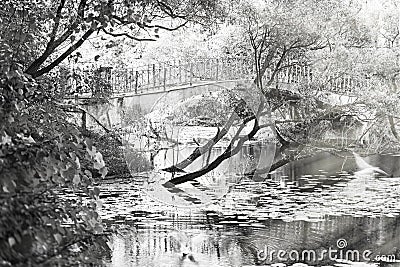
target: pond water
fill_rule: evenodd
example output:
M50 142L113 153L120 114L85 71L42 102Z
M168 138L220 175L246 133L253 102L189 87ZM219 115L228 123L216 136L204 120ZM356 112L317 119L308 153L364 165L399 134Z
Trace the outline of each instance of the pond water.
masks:
M378 166L390 175L389 177L372 175L356 175L357 165L350 153L336 156L328 153L320 153L315 156L291 163L274 172L262 181L242 177L239 183L217 202L199 207L177 208L155 200L152 196L141 192L135 178L124 180L106 182L101 185L103 206L100 212L104 222L114 230L110 240L111 254L104 256L108 266L257 266L261 265L288 266L400 266L394 259L400 260L400 163L400 155L376 155L364 159L374 166ZM239 163L256 154L248 145L234 160ZM167 165L171 162L171 157L163 155L156 159L156 164ZM215 154L222 152L216 148ZM234 168L237 175L238 168Z

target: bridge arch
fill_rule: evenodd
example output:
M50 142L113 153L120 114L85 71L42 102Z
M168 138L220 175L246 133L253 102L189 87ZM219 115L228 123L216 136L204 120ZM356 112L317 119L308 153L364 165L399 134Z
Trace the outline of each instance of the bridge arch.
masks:
M225 89L229 90L241 83L252 82L251 80L237 79L239 80L216 81L206 82L169 88L169 90L149 92L141 94L126 94L122 96L117 96L111 97L107 103L88 106L87 111L91 113L98 121L110 128L111 128L120 124L122 119L123 113L128 111L132 114L145 115L149 113L157 107L170 106L195 96L219 91Z

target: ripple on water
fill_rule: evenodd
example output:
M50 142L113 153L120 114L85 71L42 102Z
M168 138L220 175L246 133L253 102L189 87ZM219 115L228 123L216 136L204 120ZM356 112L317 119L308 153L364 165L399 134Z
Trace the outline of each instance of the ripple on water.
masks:
M260 182L245 179L222 199L211 205L197 210L179 209L156 201L140 193L139 189L129 183L110 183L101 185L100 201L104 202L99 212L104 221L111 225L128 226L138 230L132 237L141 236L140 242L147 246L154 236L160 239L158 246L166 239L151 229L161 228L164 233L173 229L189 229L196 228L211 231L212 239L221 241L220 236L225 235L227 239L237 240L235 244L244 242L243 237L251 238L251 242L261 246L267 243L272 247L280 248L291 245L312 244L319 242L332 232L328 229L334 228L337 236L341 235L341 229L346 229L350 226L354 227L360 224L356 220L362 220L363 231L376 228L368 238L382 237L386 228L380 224L382 220L391 222L393 228L400 213L400 178L383 178L357 177L341 172L333 177L327 176L322 169L318 175L305 175L293 182L290 177L281 177ZM202 266L230 266L230 260L221 256L219 260L215 260L216 250L216 243L209 241L207 247L209 254L199 253L199 260L208 260L216 265L206 264ZM166 257L168 264L176 259L176 254L159 251L150 255ZM336 263L332 266L368 266L351 263ZM73 198L74 193L68 192L64 197ZM125 245L120 244L126 252L126 242L131 242L124 238ZM140 229L153 232L147 236ZM272 234L282 235L289 233L284 239ZM237 262L252 264L242 258ZM344 223L348 217L352 218L350 223ZM396 239L393 244L399 246L400 241ZM235 235L232 235L229 229L234 229ZM295 264L287 266L308 266Z

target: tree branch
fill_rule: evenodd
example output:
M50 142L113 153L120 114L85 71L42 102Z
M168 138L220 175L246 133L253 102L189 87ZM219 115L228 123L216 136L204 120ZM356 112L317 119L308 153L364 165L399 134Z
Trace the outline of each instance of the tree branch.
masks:
M121 145L123 145L123 144L122 140L115 135L113 134L112 130L109 129L103 124L92 114L85 109L80 107L68 104L57 103L60 107L61 108L71 112L83 112L90 116L106 133L111 133L114 139Z
M80 40L79 40L66 51L51 63L45 67L33 73L28 73L34 78L35 78L44 74L48 72L58 65L73 52L83 44L87 39L94 31L93 29L89 29L81 38Z
M46 50L48 50L51 48L56 37L57 32L60 24L61 14L62 10L64 7L66 0L61 0L61 1L57 9L56 14L54 25L52 31L50 35L50 41L48 42Z
M229 158L238 153L243 146L244 142L254 137L254 135L258 132L259 128L258 121L259 120L255 119L254 127L250 133L245 136L239 138L237 145L232 149L232 147L238 138L240 132L244 128L245 124L242 124L240 129L237 132L235 136L231 141L229 145L221 155L217 157L214 161L205 167L197 171L180 176L172 179L167 182L166 185L171 184L178 185L195 179L209 172L217 167L225 160Z
M186 158L180 162L173 166L163 169L164 171L168 169L173 169L173 167L176 167L180 169L184 169L192 163L198 158L204 154L208 151L210 152L214 145L219 142L220 139L226 135L233 124L237 116L236 116L234 112L233 111L230 117L223 127L221 131L220 129L213 138L209 140L206 144L200 147L198 147Z
M172 28L160 25L152 25L144 24L143 23L144 27L149 28L157 28L162 29L168 31L174 31L179 29L185 26L189 21L185 21L185 22L177 26Z
M172 8L163 2L161 1L157 1L157 3L163 12L164 12L169 16L172 18L180 18L184 19L187 17L183 15L178 15L173 12Z
M116 37L120 37L124 36L136 41L156 41L156 39L150 38L139 38L124 32L122 33L114 33L110 32L103 28L101 30L105 33L111 36Z
M298 149L293 152L296 152L279 160L273 163L270 167L259 169L254 169L244 175L248 176L252 176L256 174L263 174L271 172L295 160L297 160L311 156L312 154L298 158L295 158L303 151L304 147L303 145L296 148Z
M54 51L57 47L61 45L68 37L72 35L73 31L76 29L79 24L79 22L83 19L85 7L86 7L87 0L81 0L78 7L77 13L78 17L76 19L61 36L57 39L55 39L58 28L60 23L61 15L61 11L65 3L65 0L63 0L60 4L57 11L58 19L56 16L55 24L49 41L44 52L36 60L32 62L30 66L26 69L25 73L30 74L33 78L37 77L51 70L42 73L38 70L40 67L48 58ZM54 66L56 66L60 63L58 63ZM60 13L58 16L58 11Z
M391 131L393 135L396 139L397 140L399 141L400 140L399 135L396 129L394 121L393 116L388 115L388 118L390 126Z

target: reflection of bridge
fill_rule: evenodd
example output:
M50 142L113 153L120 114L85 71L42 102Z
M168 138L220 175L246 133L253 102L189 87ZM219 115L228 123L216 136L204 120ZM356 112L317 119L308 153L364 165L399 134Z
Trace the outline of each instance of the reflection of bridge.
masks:
M107 90L114 96L122 96L126 94L145 94L163 91L167 91L175 87L183 86L188 87L206 82L212 82L232 80L249 80L254 79L255 75L254 65L250 59L239 57L238 58L204 59L200 59L188 62L177 61L152 64L140 68L134 69L100 68L96 73L95 79L101 79ZM314 79L310 66L291 63L284 67L274 76L274 87L277 83L282 84L311 83ZM350 77L326 77L326 82L320 90L346 94L352 92L355 87L361 85ZM270 80L273 75L273 67L267 69L263 77L265 81ZM79 91L89 97L96 95L87 88ZM69 85L74 88L80 85L75 81L71 80ZM95 88L97 93L103 89Z

